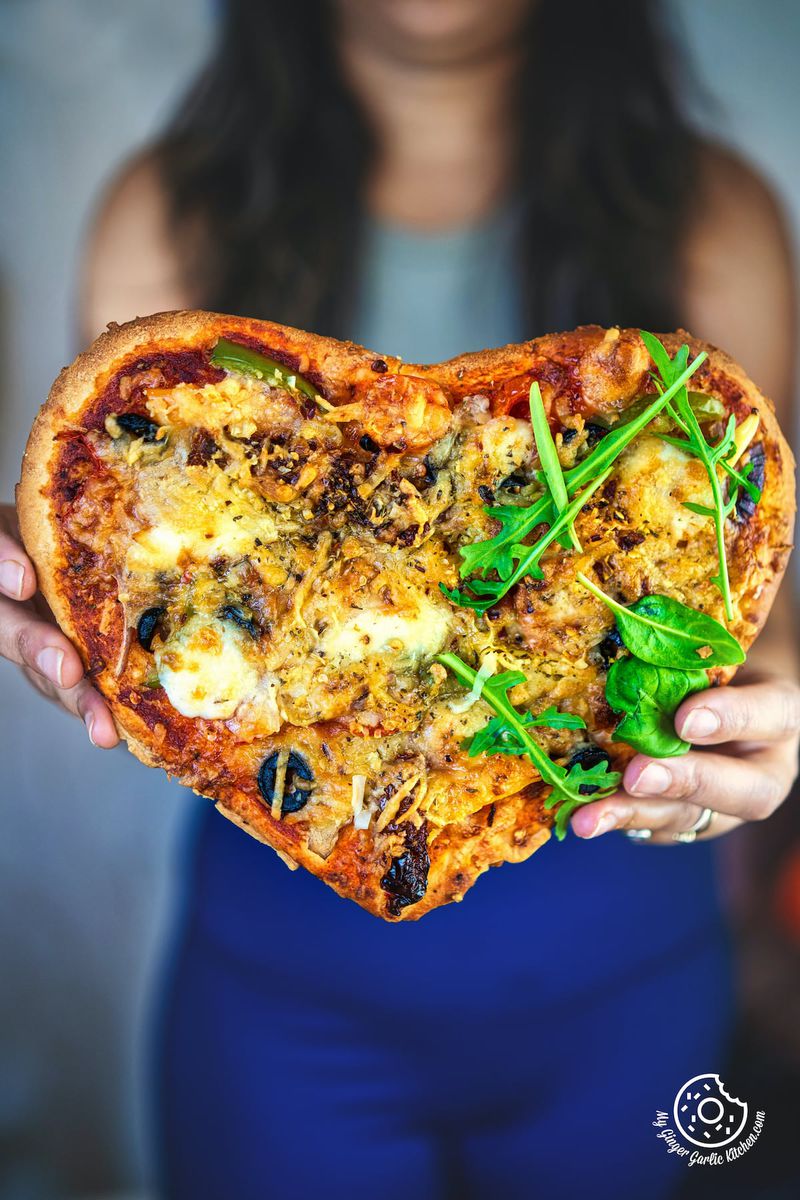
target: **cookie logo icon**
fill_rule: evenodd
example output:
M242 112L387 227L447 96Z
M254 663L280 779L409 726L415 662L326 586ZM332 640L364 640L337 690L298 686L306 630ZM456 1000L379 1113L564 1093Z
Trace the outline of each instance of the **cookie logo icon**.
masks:
M677 1093L674 1104L673 1113L677 1129L690 1142L699 1147L722 1147L734 1140L744 1128L748 1114L748 1104L728 1094L718 1074L701 1074L687 1081Z

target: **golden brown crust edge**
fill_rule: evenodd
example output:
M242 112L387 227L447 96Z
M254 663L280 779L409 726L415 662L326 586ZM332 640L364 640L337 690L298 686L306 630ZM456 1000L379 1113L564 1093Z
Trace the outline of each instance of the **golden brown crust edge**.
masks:
M81 631L74 627L68 603L59 591L55 569L58 548L48 490L54 433L81 411L101 379L145 346L206 346L223 334L248 335L296 355L302 364L303 355L326 380L329 399L342 402L357 379L369 377L376 359L386 363L387 370L430 375L446 386L463 385L463 380L500 380L526 371L534 361L564 349L564 344L604 333L593 326L562 334L547 335L526 343L464 355L436 365L401 364L400 360L357 346L271 323L204 312L184 311L157 314L121 325L114 325L60 374L35 421L24 456L17 498L22 539L36 567L41 589L63 631L82 649ZM461 898L479 875L495 863L524 859L549 838L549 822L538 803L520 797L501 806L505 817L488 828L485 814L478 814L463 826L448 828L432 862L426 898L401 913L401 919L416 919L443 902ZM661 338L671 354L686 340L693 354L705 349L709 357L702 372L739 389L745 402L760 413L764 440L780 469L772 475L767 507L760 516L770 527L770 562L762 562L757 593L752 599L753 638L763 625L785 569L791 542L794 509L793 456L779 428L773 404L758 390L739 365L719 349L679 331ZM257 803L234 792L217 796L219 809L258 839L266 842L375 914L385 917L383 892L377 897L367 870L360 877L357 863L345 864L349 831L343 833L342 853L325 862L306 849L289 828L276 827ZM135 755L145 764L165 768L167 764L153 751L149 729L131 710L109 698L119 732ZM193 787L191 776L180 781Z

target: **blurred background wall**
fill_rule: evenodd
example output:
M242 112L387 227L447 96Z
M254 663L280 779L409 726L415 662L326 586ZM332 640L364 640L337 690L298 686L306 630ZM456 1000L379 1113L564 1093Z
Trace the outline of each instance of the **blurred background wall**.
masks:
M181 836L194 800L120 750L105 754L91 749L82 731L36 696L5 664L0 664L0 1199L51 1200L144 1191L149 1177L144 1088L148 996L175 898ZM78 349L74 297L83 234L102 185L129 154L156 132L207 51L215 21L213 0L0 0L0 498L10 501L32 416L58 370ZM751 160L778 189L800 241L800 85L796 63L800 42L800 4L793 0L680 0L673 9L713 105L697 108L698 123Z

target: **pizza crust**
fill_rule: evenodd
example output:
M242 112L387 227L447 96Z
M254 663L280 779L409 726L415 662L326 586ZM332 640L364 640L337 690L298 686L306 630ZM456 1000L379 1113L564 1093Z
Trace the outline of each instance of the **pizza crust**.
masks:
M146 351L211 347L220 336L256 340L311 380L329 402L339 406L351 400L355 386L385 372L424 377L461 396L482 390L501 391L529 371L542 379L555 378L553 403L568 403L567 371L581 373L590 416L592 390L630 395L632 377L640 378L650 364L636 332L587 327L513 346L464 355L431 367L409 364L356 346L266 322L187 310L158 314L110 328L60 374L35 421L25 453L17 495L21 535L37 570L40 587L61 628L78 647L88 668L92 668L84 630L77 627L62 581L58 521L50 489L59 434L78 422L107 380ZM728 355L679 331L661 338L670 354L686 341L693 355L704 349L710 357L697 376L697 385L760 415L760 433L769 465L768 486L745 535L736 540L732 572L746 570L746 624L733 630L747 648L763 625L786 566L791 543L794 509L793 457L777 423L773 405ZM552 820L534 787L492 804L439 832L430 852L431 864L425 898L394 915L399 919L415 919L442 903L460 899L489 865L526 858L548 839ZM223 776L213 781L213 797L223 814L293 862L301 865L376 915L387 917L385 892L380 889L370 832L345 826L327 858L313 852L306 845L300 824L274 820L267 808ZM96 676L96 684L109 702L119 733L134 754L147 765L161 767L203 795L209 782L201 762L176 771L174 756L164 754L148 722L124 699L120 682L106 668ZM717 673L720 681L733 675L728 671Z

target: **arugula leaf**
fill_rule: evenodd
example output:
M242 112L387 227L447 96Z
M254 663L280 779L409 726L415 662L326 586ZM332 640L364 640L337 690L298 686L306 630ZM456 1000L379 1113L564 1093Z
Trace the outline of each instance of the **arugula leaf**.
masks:
M725 414L724 404L716 397L697 392L687 391L688 401L700 423L708 423L720 420ZM652 401L652 395L648 394L636 400L624 410L610 428L615 429L622 428L642 413ZM666 433L677 424L669 411L662 409L650 423L650 433Z
M519 672L505 672L482 681L481 696L496 714L483 729L474 734L466 746L471 757L481 753L524 754L538 771L543 781L553 788L544 803L547 810L559 805L555 821L555 830L558 840L563 840L571 813L580 805L610 794L616 789L621 779L621 773L608 771L608 763L604 761L589 768L576 764L568 771L551 759L532 737L529 730L534 724L550 723L554 717L568 719L570 715L555 713L550 709L536 717L529 713L519 713L508 696L509 689L526 678ZM453 673L466 688L474 689L478 674L452 652L436 656L436 660ZM580 728L586 727L579 717L572 717L581 724L557 727Z
M515 551L523 544L524 539L540 524L552 524L557 515L551 495L545 494L529 506L499 506L485 509L489 516L500 521L502 527L493 537L461 547L462 563L459 576L482 575L491 570L496 571L500 580L509 580L514 570L514 563L519 556ZM622 426L618 424L581 462L563 474L568 495L572 497L584 486L609 469L630 443L665 407L707 357L702 351L675 380L671 386L654 398L634 419ZM443 592L454 602L481 612L502 598L512 585L510 581L504 588L495 588L491 602L486 604L469 597L467 593L442 587Z
M550 494L554 507L559 514L567 508L569 502L568 493L557 450L544 408L539 384L535 380L531 385L529 399L533 434L541 466L541 472ZM580 552L582 548L571 522L567 530L569 541L576 550Z
M675 391L669 410L685 437L676 438L661 434L662 439L699 459L705 468L712 495L712 504L707 506L685 501L684 506L697 514L711 519L714 523L717 547L718 571L710 578L723 597L726 619L733 620L733 609L728 570L725 542L725 522L735 508L740 486L745 485L752 500L757 501L750 490L756 485L748 485L745 477L739 478L732 465L737 455L735 417L731 414L724 433L716 444L707 442L684 386ZM667 388L673 385L678 375L685 367L684 345L671 360L661 342L651 333L639 331L661 378L655 380L659 387ZM728 501L724 499L718 468L724 469L734 481L735 486L729 488Z
M610 473L610 468L584 488L554 520L548 531L531 546L522 545L515 543L508 548L508 553L519 562L508 578L495 580L472 578L468 585L473 595L457 589L450 589L440 583L440 589L453 603L484 613L491 607L512 587L528 574L535 579L544 579L544 573L538 563L546 549L565 531L596 490L605 482Z
M618 628L625 646L640 659L653 665L688 670L718 666L739 664L745 661L745 654L735 637L715 619L670 597L662 595L643 596L631 606L625 606L614 600L580 572L575 578L615 613Z
M678 736L674 727L674 714L685 697L709 686L707 672L701 669L688 670L658 667L632 656L615 661L609 668L605 692L607 702L614 711L623 714L612 739L625 742L639 752L661 758L682 755L690 749L690 744Z

